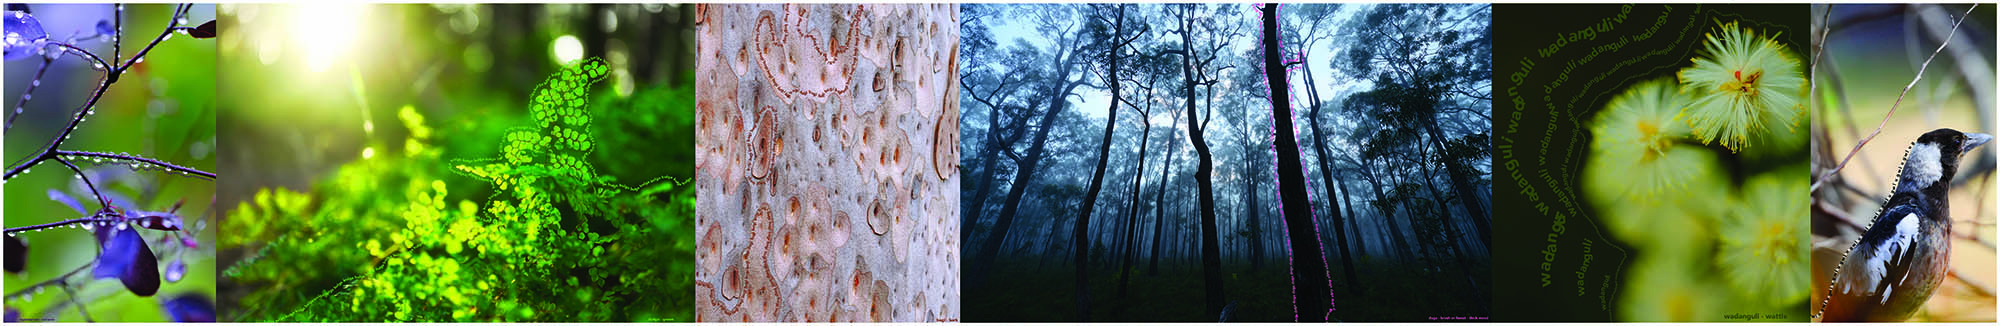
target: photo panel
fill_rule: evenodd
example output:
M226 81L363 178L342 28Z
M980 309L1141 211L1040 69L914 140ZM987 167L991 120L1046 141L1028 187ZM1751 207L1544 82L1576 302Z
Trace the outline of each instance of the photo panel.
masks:
M217 183L229 177L226 169L217 169L221 147L217 133L217 13L215 5L177 4L7 4L5 16L5 97L10 104L5 123L6 322L215 322L216 272L223 264L218 258Z
M961 315L958 187L960 14L957 5L710 4L697 6L696 26L699 192L694 296L698 322L957 322Z
M694 6L673 4L225 4L220 9L225 26L256 26L225 30L220 47L221 131L233 149L223 152L220 164L237 175L224 181L220 204L231 208L221 216L221 320L303 322L680 322L693 321L694 227Z
M1993 150L1995 83L1994 6L1961 4L1813 5L1817 82L1810 133L1814 178L1811 195L1812 309L1816 321L1994 322L1993 285L1995 281Z
M1494 299L1495 320L1530 322L1561 321L1614 322L1807 321L1810 272L1807 190L1809 186L1807 55L1811 54L1809 7L1804 5L1500 5L1495 6L1495 87L1499 94L1493 162L1504 176L1494 187L1498 202L1494 232L1497 266L1492 276L1501 297Z
M1491 313L1490 254L1491 6L1418 4L1200 4L966 5L964 11L964 165L969 175L963 186L967 321L1056 322L1151 322L1484 321Z

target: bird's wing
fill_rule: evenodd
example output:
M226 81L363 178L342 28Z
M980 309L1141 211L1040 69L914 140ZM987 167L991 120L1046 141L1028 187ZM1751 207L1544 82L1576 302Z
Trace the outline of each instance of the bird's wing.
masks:
M1873 249L1856 250L1850 260L1856 266L1850 270L1856 278L1844 283L1863 293L1873 293L1877 300L1888 300L1892 292L1887 286L1901 281L1910 271L1910 265L1914 263L1915 250L1920 239L1922 217L1905 207L1895 207L1884 212L1884 217L1865 234L1862 241L1870 246L1862 247Z

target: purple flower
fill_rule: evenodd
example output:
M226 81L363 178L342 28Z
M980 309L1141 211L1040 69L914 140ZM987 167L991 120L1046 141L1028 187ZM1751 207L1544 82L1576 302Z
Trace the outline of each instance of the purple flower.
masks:
M217 322L214 305L204 296L200 294L184 294L161 304L174 322Z
M5 266L5 271L12 273L17 273L24 270L27 258L27 247L25 243L14 237L10 236L6 236Z
M4 60L12 60L34 56L46 40L46 35L38 21L31 15L24 11L11 11L6 12L0 20L4 20L4 39L0 39L4 44Z
M104 227L100 233L100 238L104 238L103 232L111 232L101 245L103 249L92 275L95 279L117 278L134 294L143 297L151 296L156 293L160 286L161 280L157 259L138 232L133 228L123 224L115 224L115 227Z

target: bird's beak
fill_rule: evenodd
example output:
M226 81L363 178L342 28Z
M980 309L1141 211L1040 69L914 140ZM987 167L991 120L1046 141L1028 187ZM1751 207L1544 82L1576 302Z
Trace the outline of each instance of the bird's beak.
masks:
M1960 153L1969 153L1971 150L1992 140L1993 136L1989 134L1979 133L1968 133L1966 136L1967 138L1962 145Z

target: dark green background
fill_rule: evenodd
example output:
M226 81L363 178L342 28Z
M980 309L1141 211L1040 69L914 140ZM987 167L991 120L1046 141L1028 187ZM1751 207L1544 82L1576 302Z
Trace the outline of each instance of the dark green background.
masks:
M1545 58L1539 54L1560 36L1595 25L1619 14L1623 5L1498 5L1494 9L1495 118L1496 176L1494 191L1495 321L1612 321L1626 268L1631 262L1623 245L1599 230L1591 209L1581 197L1578 184L1590 139L1583 124L1616 93L1639 81L1672 76L1698 54L1706 33L1714 31L1717 22L1737 21L1761 34L1776 33L1803 60L1809 60L1810 8L1804 5L1753 5L1733 6L1680 4L1676 5L1635 5L1623 21L1614 23L1611 31L1598 33L1594 39L1570 43ZM1538 212L1538 203L1568 217L1548 287L1541 287L1541 267L1554 215ZM1557 79L1567 62L1588 55L1595 47L1646 32L1663 14L1667 19L1649 39L1634 41L1575 66L1560 87L1545 91L1543 86ZM1575 272L1582 259L1582 241L1595 242L1586 295L1578 297ZM1531 200L1522 187L1532 187L1539 197ZM1600 285L1608 278L1610 283L1599 300ZM1524 73L1524 59L1534 62L1532 69ZM1543 181L1543 173L1554 179L1555 187ZM1547 144L1546 163L1540 150Z

